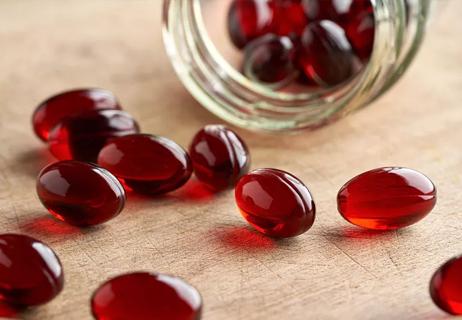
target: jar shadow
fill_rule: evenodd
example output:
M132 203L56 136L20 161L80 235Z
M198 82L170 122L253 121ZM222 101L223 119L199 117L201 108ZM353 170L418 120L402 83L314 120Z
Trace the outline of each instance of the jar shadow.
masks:
M137 89L136 94L132 95L131 105L136 106L139 118L144 120L139 123L144 132L165 135L175 140L181 141L183 137L189 139L191 134L188 129L196 130L207 124L214 123L222 123L224 122L200 105L201 104L193 98L183 86L180 80L176 78L172 81L165 81L160 86L157 77L154 77ZM170 70L169 74L165 74L165 77L170 77ZM168 118L160 115L164 115L168 114ZM162 100L162 104L158 103Z

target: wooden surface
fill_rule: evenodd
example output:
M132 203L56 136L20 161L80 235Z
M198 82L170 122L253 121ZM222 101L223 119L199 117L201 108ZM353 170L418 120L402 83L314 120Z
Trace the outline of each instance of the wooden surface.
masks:
M90 319L89 300L92 291L106 278L131 270L150 270L178 275L196 286L204 297L204 320L264 319L443 319L447 316L434 306L428 294L428 282L434 270L447 259L462 252L462 18L462 1L450 0L433 21L425 46L410 71L396 87L372 106L344 120L323 129L294 136L276 136L260 135L239 130L250 146L254 167L274 167L288 170L302 179L312 191L318 208L317 220L310 231L294 240L274 241L251 230L236 211L232 191L213 196L205 193L193 182L160 200L131 196L125 211L116 219L100 227L80 230L55 221L39 203L34 188L36 174L51 158L42 144L32 133L30 117L35 105L51 94L72 87L97 86L113 90L125 106L140 122L144 131L164 135L186 146L196 130L208 123L221 122L197 104L178 81L164 52L161 40L160 0L20 0L0 0L0 232L20 232L39 238L53 247L63 262L66 278L65 289L53 302L17 317L27 319ZM351 177L365 170L386 165L408 166L422 171L433 179L439 190L438 205L427 219L408 229L387 233L368 232L349 225L337 214L335 198L338 188Z

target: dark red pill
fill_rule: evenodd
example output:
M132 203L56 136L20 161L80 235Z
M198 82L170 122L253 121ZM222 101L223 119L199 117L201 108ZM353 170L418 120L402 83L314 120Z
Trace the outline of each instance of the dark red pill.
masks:
M218 190L233 186L239 178L248 171L250 164L250 157L248 149L243 140L233 131L221 125L207 125L195 135L190 146L189 151L195 174L198 179L214 189Z
M307 187L297 178L289 173L275 169L257 169L242 177L238 182L235 189L235 197L237 205L245 219L254 227L259 231L270 236L279 237L291 237L299 235L310 229L314 222L315 218L315 205L311 195Z
M119 181L108 171L93 164L76 161L61 161L50 165L44 168L40 173L37 180L37 193L43 205L47 208L50 213L59 219L72 225L82 227L95 225L103 223L117 216L123 209L125 202L125 192Z
M446 312L455 315L462 315L462 255L449 260L439 268L434 274L430 282L430 294L435 304L440 308Z
M346 16L342 25L346 33L347 38L351 44L356 55L364 62L368 61L372 53L375 36L375 18L373 8L370 1L354 1L351 6L349 11Z
M301 68L308 78L323 86L331 86L339 84L349 79L354 75L357 59L345 34L344 30L339 26L333 22L326 20L315 22L307 26L301 38L300 50L298 60Z
M273 11L273 19L271 27L271 31L276 34L282 36L300 36L309 22L307 17L305 14L303 4L302 5L303 0L273 0L269 2L271 2Z
M271 28L273 19L273 9L271 4L271 0L234 0L231 4L228 13L228 19L227 24L228 30L231 40L236 47L241 49L254 39L271 32Z
M121 180L126 186L139 193L153 194L162 194L177 189L187 182L192 173L192 167L190 159L185 150L173 141L163 137L145 134L136 134L113 139L101 150L98 159L98 164L106 168Z
M113 138L135 133L139 133L139 126L132 116L123 111L117 110L99 110L78 115L64 120L53 129L49 136L49 148L52 154L59 160L76 160L92 162L96 162L98 154L107 141Z
M143 272L122 275L112 279L101 285L95 292L91 300L92 313L95 319L100 320L196 320L201 319L202 300L198 291L193 287L182 280L173 276Z
M353 2L358 2L370 3L370 0L302 0L303 7L306 15L310 21L331 20L339 23L349 11L351 6Z
M330 20L341 26L345 31L348 39L354 51L362 61L367 61L371 55L373 47L375 35L375 20L373 7L371 0L304 0L303 3L306 14L311 21Z
M349 222L362 227L379 230L393 230L409 226L419 221L429 214L436 204L436 189L431 180L421 173L411 169L398 167L386 167L368 171L353 178L340 189L337 199L339 212Z
M34 130L38 137L44 141L48 141L49 132L58 124L66 118L75 116L84 112L106 109L121 109L116 97L108 90L96 89L82 89L69 91L58 94L41 103L36 109L32 118L33 126Z
M23 307L39 305L49 302L61 292L64 282L63 268L59 259L52 249L45 244L33 238L24 235L12 234L0 234L0 300L8 305Z
M291 40L287 37L280 37L273 35L266 35L255 40L248 44L245 49L244 64L244 73L249 79L254 80L263 84L284 86L294 79L298 76L298 71L293 62L295 55L295 50Z

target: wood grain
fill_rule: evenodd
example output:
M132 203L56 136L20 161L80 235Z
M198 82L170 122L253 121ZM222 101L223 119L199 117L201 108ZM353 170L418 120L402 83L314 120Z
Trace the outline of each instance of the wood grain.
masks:
M276 167L290 171L305 181L314 195L318 209L317 221L309 232L292 240L274 241L251 230L236 211L232 191L213 196L202 192L193 181L184 188L161 199L148 199L131 195L126 210L116 219L98 228L79 230L52 220L35 195L35 177L39 169L52 159L31 130L30 117L35 105L51 94L72 87L100 86L116 92L126 109L139 119L144 131L168 136L186 147L194 132L205 124L221 122L197 104L178 81L170 65L161 41L160 0L0 0L0 232L20 232L39 238L53 247L62 259L66 276L65 290L50 304L17 316L24 319L90 319L89 298L98 283L111 276L133 270L149 270L182 276L199 289L205 302L204 320L243 319L443 319L447 317L433 305L428 293L428 282L434 269L447 259L462 252L462 40L462 0L448 0L430 27L426 44L410 71L398 85L372 106L348 118L323 129L294 136L271 136L240 131L252 150L253 167ZM439 202L433 213L419 224L401 231L386 233L373 233L350 226L337 213L335 199L338 188L351 177L365 170L386 165L408 166L427 173L439 188Z

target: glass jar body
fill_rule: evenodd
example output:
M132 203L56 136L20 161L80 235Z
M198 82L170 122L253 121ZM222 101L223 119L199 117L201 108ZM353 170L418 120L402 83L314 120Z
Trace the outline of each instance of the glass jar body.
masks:
M373 51L367 64L358 75L340 86L308 92L279 92L250 80L239 72L224 58L210 39L203 17L202 6L210 0L164 0L164 26L163 31L165 46L177 73L185 86L202 105L216 115L233 124L249 129L272 131L290 131L308 128L315 128L340 118L369 104L395 84L408 67L419 48L423 38L432 0L379 0L371 1L374 9L375 37ZM211 0L220 2L224 0Z

